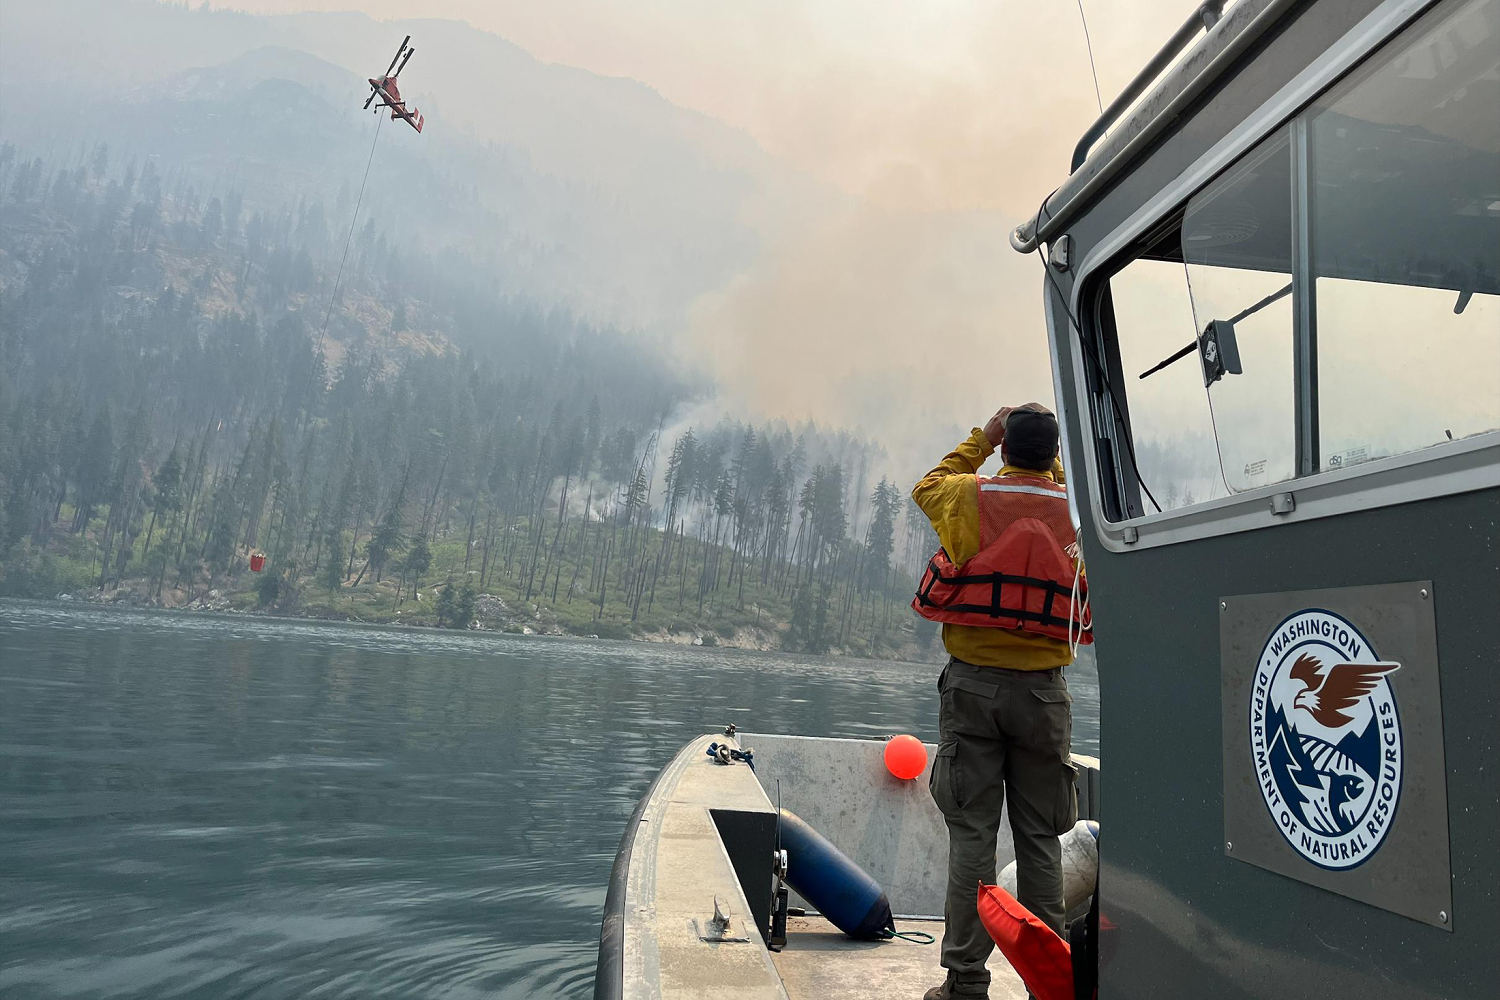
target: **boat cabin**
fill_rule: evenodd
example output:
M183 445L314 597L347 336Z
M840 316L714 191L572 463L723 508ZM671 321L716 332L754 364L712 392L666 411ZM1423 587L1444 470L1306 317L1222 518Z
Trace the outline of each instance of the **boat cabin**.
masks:
M1011 239L1017 250L1038 253L1069 479L1090 579L1097 642L1107 815L1101 838L1100 902L1115 941L1101 942L1100 997L1473 997L1493 995L1500 924L1494 832L1500 824L1500 795L1485 771L1500 749L1497 611L1500 607L1500 0L1241 0L1226 10L1204 3L1185 27L1214 26L1155 81L1139 81L1080 146L1071 174Z

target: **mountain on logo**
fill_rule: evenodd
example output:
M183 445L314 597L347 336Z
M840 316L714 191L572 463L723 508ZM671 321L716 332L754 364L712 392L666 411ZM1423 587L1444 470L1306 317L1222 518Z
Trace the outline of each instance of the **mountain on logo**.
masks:
M1279 708L1272 708L1267 721L1270 734L1270 760L1273 776L1284 800L1303 823L1316 832L1330 836L1339 836L1354 828L1367 809L1374 786L1379 764L1379 747L1376 723L1372 718L1361 734L1347 733L1336 745L1315 736L1299 734Z
M1351 731L1345 733L1337 743L1336 749L1355 763L1366 773L1372 775L1378 774L1380 762L1380 740L1376 721L1372 718L1368 725L1358 734Z

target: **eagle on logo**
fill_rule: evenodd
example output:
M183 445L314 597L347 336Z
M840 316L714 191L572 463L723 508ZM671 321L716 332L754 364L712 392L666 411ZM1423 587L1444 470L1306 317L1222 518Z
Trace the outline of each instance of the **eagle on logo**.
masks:
M1314 656L1302 653L1290 668L1289 676L1305 686L1294 698L1294 708L1304 709L1320 724L1330 729L1338 729L1354 720L1342 710L1355 705L1372 691L1382 676L1399 668L1399 662L1347 663L1335 664L1326 674L1322 673L1322 663Z

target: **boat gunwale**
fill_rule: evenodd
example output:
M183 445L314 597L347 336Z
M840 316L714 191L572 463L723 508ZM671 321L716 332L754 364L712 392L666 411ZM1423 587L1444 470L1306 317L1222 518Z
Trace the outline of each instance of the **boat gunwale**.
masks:
M601 923L594 993L595 1000L622 1000L624 988L624 935L625 909L630 869L637 837L647 809L668 771L672 769L682 753L680 749L658 771L640 797L623 834L610 875Z

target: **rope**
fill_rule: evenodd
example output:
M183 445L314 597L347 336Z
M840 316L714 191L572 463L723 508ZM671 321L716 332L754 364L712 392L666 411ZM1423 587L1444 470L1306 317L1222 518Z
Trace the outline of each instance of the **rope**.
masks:
M886 940L899 939L919 944L934 944L936 939L929 933L918 931L887 931Z
M1079 606L1081 577L1083 572L1083 556L1081 542L1075 539L1074 546L1074 571L1070 607L1071 614L1068 623L1068 641L1071 655L1075 658L1086 634L1092 632L1092 624L1088 602L1088 592L1084 590L1082 607ZM1078 630L1075 638L1074 627L1075 618L1078 623Z
M741 761L749 765L752 771L755 770L753 749L740 750L729 745L713 742L706 749L706 755L713 759L717 764L726 765ZM778 812L778 831L779 829L779 810Z

